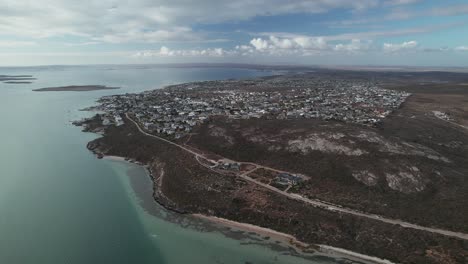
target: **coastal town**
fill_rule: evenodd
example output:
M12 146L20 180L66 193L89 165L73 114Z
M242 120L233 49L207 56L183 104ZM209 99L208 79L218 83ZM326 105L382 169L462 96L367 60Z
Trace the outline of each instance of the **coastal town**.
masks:
M104 112L103 117L103 124L108 125L113 124L122 125L121 115L125 113L131 113L148 132L164 135L177 139L191 132L193 127L214 116L224 116L235 119L246 119L255 118L278 119L316 118L324 120L332 120L355 123L365 125L376 125L389 114L400 106L410 94L405 92L382 89L376 84L369 81L354 81L338 79L327 79L321 78L313 79L276 77L268 79L234 80L198 82L171 86L161 89L135 94L114 95L101 98L97 109Z
M401 256L402 250L435 252L433 245L445 244L447 248L454 248L455 257L464 256L466 250L459 247L459 242L467 239L465 219L460 210L453 211L450 224L440 220L448 213L443 211L444 206L464 209L463 198L441 204L439 199L455 194L466 193L466 185L446 186L436 184L444 174L459 180L466 170L465 161L460 155L465 133L458 124L460 115L450 107L455 98L426 92L438 91L439 87L418 86L419 81L408 84L395 80L391 74L390 79L374 78L374 73L335 74L327 72L265 77L254 79L196 82L169 86L155 90L102 97L96 106L87 109L97 113L93 116L74 123L87 131L103 135L89 142L86 147L100 158L116 156L146 167L153 182L153 198L159 204L170 210L180 213L198 213L267 227L285 232L309 243L325 243L333 246L352 245L347 249L366 254L376 249L375 255L403 263L446 263L442 261L428 262L433 256L418 256L421 261ZM372 243L355 244L356 233ZM431 198L426 195L434 190L440 191L440 195ZM395 240L386 246L384 251L380 251L380 244ZM447 100L442 107L434 100ZM452 174L449 168L458 168ZM421 197L414 203L414 197Z

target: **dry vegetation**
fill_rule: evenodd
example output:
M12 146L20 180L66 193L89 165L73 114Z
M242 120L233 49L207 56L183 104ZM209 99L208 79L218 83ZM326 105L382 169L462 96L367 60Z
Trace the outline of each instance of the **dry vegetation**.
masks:
M179 141L214 157L224 157L238 161L252 162L282 170L305 175L311 178L288 190L302 195L361 210L428 226L434 226L467 233L468 229L468 161L468 131L464 127L468 119L468 87L436 82L435 78L467 83L465 75L435 73L431 75L424 73L407 74L397 73L361 73L325 71L319 74L339 75L343 78L382 78L382 85L394 89L409 90L413 94L405 104L377 127L360 126L339 122L314 120L271 120L263 119L235 120L223 118L214 118L195 129L190 136ZM104 137L89 143L88 147L96 153L124 156L149 165L154 181L155 199L165 206L179 212L200 213L217 216L270 228L293 235L305 242L331 245L402 263L468 263L468 245L465 241L383 223L377 221L315 208L272 192L236 177L217 173L200 165L193 156L173 146L140 134L132 123L126 121L124 126L107 128ZM274 177L269 170L258 169L249 176L267 184ZM90 131L101 130L99 117L85 123ZM442 120L434 115L434 110L448 114L450 120ZM244 164L240 171L248 171L253 168Z

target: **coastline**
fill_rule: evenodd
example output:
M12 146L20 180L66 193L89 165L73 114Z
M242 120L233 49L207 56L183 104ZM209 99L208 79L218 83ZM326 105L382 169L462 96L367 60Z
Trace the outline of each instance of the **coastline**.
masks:
M312 244L310 251L315 248L345 259L341 253L367 259L373 263L391 263L384 259L405 263L438 263L452 261L456 263L465 256L466 251L461 243L445 236L437 236L433 234L430 222L438 222L437 214L427 219L429 233L418 230L396 218L390 224L378 214L374 210L382 210L374 203L365 213L356 208L357 216L343 215L325 203L324 207L315 208L300 204L263 189L256 189L249 185L243 189L244 181L232 181L224 175L208 172L199 165L207 165L197 158L203 154L195 153L187 146L189 141L201 149L208 149L209 153L220 153L235 160L237 153L244 153L244 149L235 147L224 150L216 146L225 141L222 135L211 136L210 131L211 125L206 125L197 136L171 143L164 137L155 136L145 132L129 111L116 112L125 122L121 123L116 121L116 127L103 125L105 117L112 122L112 116L106 116L103 107L104 114L84 119L80 122L87 132L100 132L101 137L88 142L88 149L103 159L105 154L127 157L108 157L107 159L141 164L147 170L152 182L146 182L145 196L149 209L154 201L166 209L186 215L196 213L238 221L237 226L245 230L253 230L257 233L269 232L260 228L265 227L284 232L282 235L273 233L292 244L294 240L288 234L302 241ZM337 199L339 206L345 198L344 205L358 203L361 196L372 204L372 199L366 199L364 190L358 186L349 186L350 196L346 184L341 187L341 183L348 183L336 170L319 163L315 166L306 166L300 170L309 171L317 166L338 179L332 178L331 190L346 190L338 193L335 199L331 193L323 194L325 201ZM215 120L213 127L223 128L227 131L242 132L243 128L223 121ZM207 221L220 223L216 228L229 237L231 228L222 227L230 222L207 219L205 225L215 227ZM260 239L252 232L247 233L235 228L232 236L241 240L245 238ZM245 161L257 160L257 147L265 146L251 143L252 151L245 151ZM258 160L272 160L270 166L283 161L280 154L272 158L266 151ZM319 181L320 185L315 186L311 183L304 192L321 191L329 182ZM410 116L390 120L389 126L392 131L400 129L399 122ZM262 132L266 135L273 133L277 122L271 122L271 127ZM413 211L433 212L429 208L425 208L428 202ZM386 195L386 191L379 190L367 198L381 195ZM266 210L256 210L256 205L264 205L259 202L264 202ZM384 201L394 202L394 196L380 198ZM138 131L150 137L158 137L159 141L141 136ZM398 210L394 212L385 212L382 216L399 214ZM249 128L259 124L245 122L245 127ZM145 179L145 174L140 170L138 179ZM415 222L419 223L420 214L414 214ZM276 241L283 248L288 248L288 244ZM412 212L404 211L400 214L413 216ZM339 163L332 159L330 162L341 168ZM246 226L241 222L246 222L259 227ZM411 138L413 132L421 129L411 127ZM361 168L368 168L363 159ZM453 223L463 225L462 221L454 220ZM164 173L171 176L162 181ZM192 161L190 153L194 155L197 162ZM293 193L287 196L301 199ZM273 242L263 241L275 248ZM413 125L419 125L421 120L417 120ZM369 215L368 219L362 218L363 214ZM321 122L310 122L311 126ZM453 212L454 217L462 214ZM296 254L291 246L289 251ZM180 148L176 149L164 142ZM296 122L287 122L289 126ZM241 138L238 145L244 143ZM186 211L177 211L178 207ZM322 194L316 196L322 198Z
M247 232L252 232L262 236L267 236L282 242L293 248L301 254L311 254L310 250L313 250L315 254L331 257L341 258L345 257L351 260L363 262L367 264L397 264L388 260L366 255L340 248L338 248L326 245L314 244L310 244L300 241L294 236L271 229L251 224L239 222L219 217L200 214L190 214L192 217L208 221L215 224L236 229ZM148 166L124 157L112 155L102 155L101 158L105 160L135 164L143 167L151 181L154 182L154 176ZM179 214L186 214L186 213L167 205L154 198L154 202L166 209ZM155 187L153 187L153 192L156 193Z
M197 218L202 219L224 226L237 229L248 232L253 232L257 234L274 238L280 241L285 242L301 253L312 253L307 251L311 249L320 255L331 257L345 257L352 260L359 261L363 261L367 263L388 264L397 264L388 260L366 255L340 248L324 245L308 244L298 240L294 236L267 228L266 228L251 224L234 221L228 219L200 214L193 214L191 215Z
M102 158L102 159L107 160L123 162L134 163L130 161L123 157L118 156L114 156L110 155L109 156L105 155Z
M293 236L288 234L279 232L271 229L251 224L234 221L227 219L214 216L210 216L201 214L191 214L193 217L206 220L217 224L242 230L242 231L253 232L265 236L267 236L289 243L297 249L303 250L309 247L312 247L312 245L299 241Z
M358 260L368 261L372 263L385 264L397 264L395 263L385 259L383 259L376 257L365 255L355 252L340 248L338 248L326 245L317 245L320 247L320 251L330 256L334 256L334 253L338 253L341 255L345 255L351 258L354 258Z
M60 91L71 92L85 92L89 91L106 90L111 90L120 89L120 87L109 87L102 85L73 85L69 86L51 87L34 89L31 91L38 92L56 92Z

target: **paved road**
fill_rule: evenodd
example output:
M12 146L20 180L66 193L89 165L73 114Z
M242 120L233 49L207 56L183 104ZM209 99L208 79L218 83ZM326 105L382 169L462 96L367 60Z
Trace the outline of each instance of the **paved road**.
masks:
M255 166L255 168L245 173L237 175L245 180L257 185L294 200L303 202L315 207L338 213L343 213L366 218L390 224L403 226L402 227L425 231L442 235L459 238L464 240L468 240L468 234L436 228L426 227L396 219L392 219L373 214L369 214L364 212L360 212L352 209L346 208L340 206L322 202L317 200L312 200L301 196L297 194L289 193L280 190L272 186L260 182L247 176L250 173L259 168L264 168L279 172L285 172L252 163L243 163ZM148 133L143 130L138 123L126 114L126 117L132 122L133 122L141 133L147 136L155 138L177 147L194 155L198 162L204 166L214 171L213 169L204 165L198 160L200 157L208 160L206 157L192 150L173 142L157 136Z

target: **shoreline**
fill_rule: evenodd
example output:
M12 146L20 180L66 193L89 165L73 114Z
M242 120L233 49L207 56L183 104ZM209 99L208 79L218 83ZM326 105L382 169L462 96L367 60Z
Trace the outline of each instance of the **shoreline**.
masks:
M329 257L341 258L345 257L351 260L364 262L370 264L397 264L388 260L362 254L348 250L320 244L310 244L300 241L292 235L252 224L239 222L214 216L209 216L197 213L189 213L192 217L208 221L215 224L237 229L241 231L257 233L257 235L270 237L282 242L294 248L300 254L313 254L307 250L314 250L314 253ZM121 156L109 155L101 155L102 159L117 162L122 162L142 166L145 170L148 177L150 178L151 182L154 182L154 177L147 165L141 163ZM187 214L168 206L166 206L154 198L154 202L166 209L179 214ZM156 192L154 188L152 192Z
M123 162L134 163L130 161L123 157L119 156L115 156L109 155L110 156L104 155L103 154L102 159L106 160L117 161Z
M259 198L249 193L257 194L256 189L242 188L245 182L228 182L223 174L218 178L205 170L183 153L161 142L143 138L137 132L168 142L167 138L147 133L140 122L135 122L125 109L116 111L125 122L134 121L136 128L127 123L119 129L103 125L104 116L94 116L82 121L83 127L90 126L87 132L101 131L102 139L96 139L89 142L88 149L99 155L99 152L127 157L107 157L107 159L132 163L142 163L152 181L146 183L153 188L153 199L149 199L151 188L144 188L147 208L154 208L156 212L158 207L150 206L155 202L170 211L181 213L175 210L178 206L187 210L181 214L200 213L206 217L205 225L215 227L211 222L218 223L216 230L227 236L231 235L230 229L222 226L235 226L232 238L242 240L257 239L263 244L268 244L280 251L287 247L292 254L302 254L288 245L294 244L294 237L311 244L308 253L317 248L317 254L332 254L337 261L349 259L343 255L359 258L364 263L393 263L387 260L398 262L436 262L444 260L456 262L467 252L460 243L444 236L433 236L432 222L439 224L438 212L433 218L426 217L407 211L391 208L380 215L376 214L382 209L369 198L380 197L380 192L366 196L365 191L355 186L349 187L354 195L350 196L346 193L341 196L333 197L329 193L311 197L304 191L306 199L319 198L332 201L338 201L338 205L344 201L344 206L349 205L354 216L344 215L339 212L337 217L335 207L329 207L326 201L324 207L312 208L286 200L281 197L264 194L264 202L271 206L266 208L272 210L255 210ZM202 132L200 137L194 137L190 145L211 150L209 154L220 153L232 158L232 151L244 151L235 147L227 150L218 149L222 137L217 135L212 142L204 141L211 135L209 130L211 126L207 125ZM421 230L417 224L409 225L398 217L396 219L388 218L393 222L383 221L382 216L393 216L408 215L417 223L429 223L427 228ZM172 144L195 155L196 161L205 168L206 163L197 159L201 155L209 155L205 153L193 153L193 149L186 145L188 141L179 140ZM412 138L415 131L424 135L432 135L432 133L423 131L424 116L409 128L408 138ZM255 155L256 145L252 144L252 153L247 150L244 159L260 162L270 158L267 151L261 155L262 160ZM399 122L413 117L404 115L400 118L390 119L388 126L391 132L400 129ZM235 126L221 120L213 125L230 130L241 131L243 127ZM263 233L277 237L281 237L280 241L272 241L282 246L281 248L268 241L269 237L256 236L254 232ZM454 228L451 222L440 224L450 229L464 226L462 221L456 220L458 217L453 217ZM416 206L414 211L432 212L432 208L424 208L431 203L423 201L422 206ZM361 203L360 197L369 202L365 212L354 206ZM282 123L270 122L271 126L263 131L265 135L275 133L274 126ZM161 187L163 171L169 171L171 175ZM385 197L386 192L383 192L382 201L394 202L394 196ZM283 156L271 158L272 164L281 163ZM288 196L294 200L303 199L293 191ZM341 177L335 186L331 186L332 190L341 189ZM270 228L286 233L281 234L260 228L263 227ZM333 167L323 169L332 175L336 174ZM409 108L408 103L415 99L413 95L402 108ZM327 182L321 182L317 190L321 190L322 185L328 188ZM247 128L258 125L254 122L245 124ZM138 178L142 182L145 177L140 171ZM349 209L343 206L337 206L340 211ZM229 192L244 189L245 193ZM447 125L441 124L439 129L446 129ZM452 151L442 152L451 157ZM457 206L463 202L448 203ZM312 182L310 187L314 193L315 188ZM296 125L296 122L288 122L284 124ZM309 171L309 167L304 165L304 171ZM310 122L311 126L322 122ZM361 165L366 168L367 164L363 161ZM183 159L177 159L179 152ZM413 205L408 205L407 209L412 209ZM211 216L226 218L221 220ZM448 230L435 230L439 233ZM255 231L248 233L241 230ZM321 209L326 209L331 212L325 212ZM453 213L454 216L459 216L459 213ZM248 226L242 222L253 224ZM430 231L430 233L424 233L420 231ZM287 245L281 241L289 241ZM453 145L441 146L448 148ZM227 219L238 221L234 223ZM383 137L388 135L382 132ZM368 219L363 218L364 213ZM336 160L331 160L332 165ZM240 209L246 209L245 213ZM175 214L174 219L179 218ZM323 202L317 199L318 203ZM433 146L428 142L428 146ZM432 162L428 166L433 166ZM314 168L314 164L309 165Z
M397 264L388 260L362 254L352 251L340 248L338 248L326 245L316 244L310 244L297 240L297 238L289 234L251 224L234 221L227 219L214 216L209 216L201 214L191 214L196 218L203 219L224 226L237 229L248 232L253 232L259 235L268 236L274 238L291 246L301 254L311 254L311 252L306 252L310 249L314 250L315 254L331 257L345 257L351 260L358 261L363 261L367 263L388 264Z
M330 256L333 256L335 252L336 253L355 259L368 262L382 264L397 264L393 262L392 261L376 257L366 255L362 254L352 251L340 248L338 248L326 245L317 245L320 247L320 251Z
M102 85L73 85L69 86L51 87L50 87L34 89L31 91L38 92L67 92L85 92L89 91L106 90L113 90L120 89L120 87L109 87Z
M196 218L205 220L213 223L247 232L252 232L262 236L267 236L274 239L279 241L284 242L296 249L305 253L306 253L307 248L314 248L314 251L320 247L314 247L314 245L305 243L298 240L293 236L288 234L276 231L275 230L251 224L239 222L227 219L214 216L210 216L196 213L190 215Z

